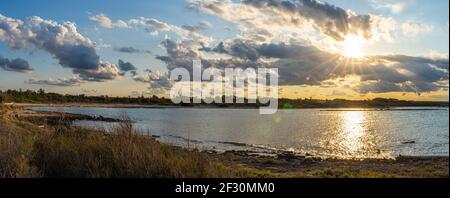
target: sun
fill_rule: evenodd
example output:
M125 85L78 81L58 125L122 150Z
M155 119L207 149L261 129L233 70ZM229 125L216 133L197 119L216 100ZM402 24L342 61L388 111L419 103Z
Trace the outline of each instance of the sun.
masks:
M340 43L341 47L341 52L343 56L353 58L358 58L364 56L364 54L362 50L363 45L366 43L366 40L358 36L354 35L348 35L344 38L346 39Z

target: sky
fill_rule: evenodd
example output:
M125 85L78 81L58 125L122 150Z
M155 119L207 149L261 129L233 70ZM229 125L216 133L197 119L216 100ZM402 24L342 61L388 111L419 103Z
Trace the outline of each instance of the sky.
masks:
M39 89L66 94L107 95L116 96L165 95L173 84L168 78L168 71L178 67L192 69L192 60L199 59L205 66L241 68L273 67L279 70L280 97L332 99L336 98L355 99L368 99L376 97L390 97L399 99L448 101L449 70L449 0L328 0L324 1L310 0L227 0L223 1L213 0L132 0L128 1L110 0L79 0L75 1L31 0L0 0L0 90L13 89Z

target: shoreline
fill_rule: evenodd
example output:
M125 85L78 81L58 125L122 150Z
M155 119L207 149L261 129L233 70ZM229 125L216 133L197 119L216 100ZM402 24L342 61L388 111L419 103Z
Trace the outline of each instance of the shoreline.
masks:
M196 153L208 156L222 163L228 167L240 167L249 170L257 171L259 173L266 173L273 176L280 177L322 178L337 177L379 177L383 178L396 177L410 177L427 178L448 177L448 168L449 156L400 156L393 159L350 159L322 158L315 156L304 156L292 155L288 153L281 153L275 156L257 155L248 152L234 151L228 151L223 153L219 153L207 150L203 151L188 149L166 143L159 142L157 138L141 135L143 139L152 139L162 145L173 148L176 150L185 151L197 155ZM34 120L24 119L23 115L33 115L48 119L54 119L62 114L52 112L52 113L37 111L19 109L23 114L18 118L33 123L38 128L42 128ZM52 129L50 126L45 129Z
M419 178L430 177L434 178L441 177L448 177L448 170L449 156L401 156L394 159L324 159L312 157L308 158L276 158L265 156L254 156L224 153L218 155L218 159L229 164L241 164L247 167L253 168L274 173L291 174L295 177L295 175L301 173L302 177L351 177L349 178L357 177L404 177L408 178L415 177L421 177Z
M223 106L202 104L184 105L179 105L171 104L163 105L155 104L157 105L133 104L114 104L92 103L5 103L5 105L9 106L26 108L39 107L69 108L124 108L137 109L141 108L146 109L208 109L258 109L261 107L255 106ZM318 109L321 111L410 111L427 110L425 111L443 110L443 108L448 108L448 106L439 106L434 107L424 106L391 106L389 107L313 107L291 108L286 108L278 107L279 110L311 109ZM402 109L404 108L418 108L416 109Z
M16 118L23 119L32 123L53 125L62 122L62 123L71 122L79 120L93 121L110 122L119 122L120 119L111 118L102 116L93 116L82 114L69 113L63 112L42 111L23 109L18 112L14 111L12 116Z
M91 103L60 103L62 104L55 103L51 103L47 104L43 103L12 103L14 104L10 104L10 106L23 107L60 107L81 108L182 108L181 106L173 105L151 105L131 104L111 104Z
M276 150L260 153L255 151L247 150L227 150L222 152L212 149L204 149L200 152L205 152L210 154L219 155L228 153L232 153L236 155L246 156L250 157L254 157L281 158L290 160L311 158L318 159L349 160L384 160L397 159L398 157L417 158L449 158L449 156L441 156L437 155L425 156L401 156L403 155L388 157L390 158L341 158L330 156L324 156L312 155L308 153L298 153L292 152L285 150ZM67 113L58 112L50 111L45 111L26 109L22 109L18 115L28 121L33 123L54 125L60 121L62 116L64 116L64 122L83 121L90 121L113 122L119 122L122 120L118 119L100 116L92 116L83 114ZM217 142L220 143L247 146L253 146L244 143L232 142ZM150 136L159 142L160 136L150 134ZM177 145L173 145L169 143L161 142L161 143L170 145L175 147L179 147ZM127 107L108 107L111 108L129 108ZM82 108L93 108L90 106L83 106ZM31 107L29 106L21 106L24 107ZM38 105L44 105L43 103ZM73 107L70 104L69 107ZM42 107L48 107L47 105ZM190 141L196 141L195 139Z

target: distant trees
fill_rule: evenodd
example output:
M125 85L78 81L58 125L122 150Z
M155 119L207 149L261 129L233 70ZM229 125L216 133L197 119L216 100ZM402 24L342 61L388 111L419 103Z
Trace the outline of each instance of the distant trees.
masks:
M14 90L0 91L1 102L32 103L109 103L132 104L171 104L171 100L161 97L161 98L156 96L146 97L142 96L137 98L127 97L111 97L106 95L96 96L87 96L83 94L77 95L64 95L56 93L46 93L42 88L37 91L28 90L24 91L20 89L18 90Z
M42 88L37 91L18 89L20 90L14 90L0 91L0 102L3 103L7 102L26 103L92 103L115 104L124 104L167 105L172 105L173 103L170 99L153 95L148 97L143 96L135 97L112 97L107 95L93 96L87 96L83 94L77 95L64 95L56 93L47 93ZM392 107L423 106L444 106L448 107L448 102L407 101L387 98L377 98L370 100L347 100L343 99L325 100L319 100L310 98L300 99L292 99L280 98L278 101L280 108L290 109L291 108L330 108L357 107L361 108L368 107L377 107L381 108ZM219 107L257 107L265 105L258 102L254 104L250 103L248 99L244 98L244 104L211 104L212 106ZM200 104L183 103L179 106L186 106L190 107L197 106ZM222 96L222 100L226 99ZM209 105L204 103L201 105ZM237 101L234 96L234 101Z

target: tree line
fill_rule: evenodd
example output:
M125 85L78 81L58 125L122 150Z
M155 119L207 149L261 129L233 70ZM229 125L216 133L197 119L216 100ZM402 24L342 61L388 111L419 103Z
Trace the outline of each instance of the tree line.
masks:
M151 105L174 105L169 98L155 96L155 95L146 97L142 95L138 97L123 97L103 95L95 96L88 96L84 94L75 95L54 93L48 93L41 89L35 91L18 89L20 90L8 90L4 91L0 90L0 103L75 103L90 103L113 104L128 104ZM387 98L376 98L369 100L347 100L343 99L323 100L308 98L291 99L281 98L278 101L279 107L284 109L297 108L333 108L356 107L364 108L365 107L378 107L382 108L395 107L448 107L448 102L420 101L410 101ZM204 103L200 104L183 103L178 105L187 106L191 106L210 105L220 107L258 107L263 105L257 100L255 104L249 104L248 99L244 99L244 104L221 104L217 103L207 104ZM235 97L233 101L237 101ZM224 102L224 97L222 97Z

